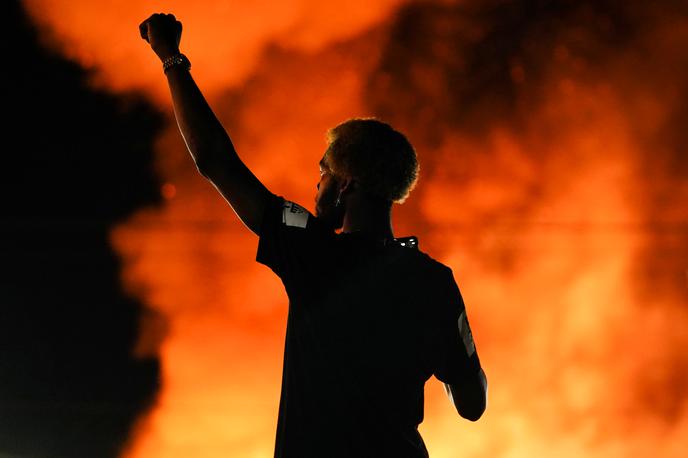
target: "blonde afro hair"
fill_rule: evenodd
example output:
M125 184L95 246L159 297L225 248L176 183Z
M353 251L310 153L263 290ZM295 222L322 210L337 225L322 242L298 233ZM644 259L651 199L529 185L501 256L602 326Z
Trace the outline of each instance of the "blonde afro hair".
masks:
M373 118L352 118L327 131L328 148L326 154L327 164L335 176L349 175L356 180L365 192L392 202L403 203L417 182L419 171L419 166L415 150L406 137L388 124Z

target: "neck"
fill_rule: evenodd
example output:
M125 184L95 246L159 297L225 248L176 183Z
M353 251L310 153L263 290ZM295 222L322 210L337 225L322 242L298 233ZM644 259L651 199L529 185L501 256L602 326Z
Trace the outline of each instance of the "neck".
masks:
M378 238L394 238L391 221L391 210L392 206L391 202L373 200L356 195L352 195L346 202L346 212L344 217L342 233L359 232Z

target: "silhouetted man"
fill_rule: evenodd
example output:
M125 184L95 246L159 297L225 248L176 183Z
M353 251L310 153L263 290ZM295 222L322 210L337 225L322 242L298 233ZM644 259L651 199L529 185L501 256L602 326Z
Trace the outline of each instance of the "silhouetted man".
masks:
M429 456L417 428L423 418L424 383L432 374L443 382L460 415L475 422L485 410L487 383L476 352L461 296L450 269L418 250L416 237L394 238L391 223L391 204L404 201L417 180L418 166L415 151L404 136L385 123L372 119L351 119L328 132L328 147L320 162L320 178L317 188L315 214L268 191L239 158L228 136L191 77L189 60L179 52L182 25L171 15L155 14L141 24L139 31L162 61L172 96L177 123L200 173L216 187L248 228L259 236L257 261L269 266L282 280L290 299L275 454L279 458L412 458Z

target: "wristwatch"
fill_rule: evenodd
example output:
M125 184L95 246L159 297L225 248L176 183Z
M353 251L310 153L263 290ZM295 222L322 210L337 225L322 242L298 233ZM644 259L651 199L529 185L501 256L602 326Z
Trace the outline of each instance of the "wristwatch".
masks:
M179 53L172 56L168 58L163 61L163 69L165 73L172 67L178 65L182 65L186 70L190 70L191 64L188 58L183 54Z

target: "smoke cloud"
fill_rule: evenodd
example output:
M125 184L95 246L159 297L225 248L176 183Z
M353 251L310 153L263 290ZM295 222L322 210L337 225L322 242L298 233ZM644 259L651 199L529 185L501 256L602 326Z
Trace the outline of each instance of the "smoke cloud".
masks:
M241 84L254 71L263 49L271 43L279 42L283 46L307 52L316 52L331 43L348 39L381 21L402 0L381 0L374 2L359 0L349 1L344 5L314 0L282 0L278 2L261 0L247 2L214 0L201 2L183 0L161 1L127 0L113 0L97 2L58 0L24 0L26 7L43 29L44 41L50 46L58 49L94 71L94 83L118 89L141 89L156 97L160 103L167 104L168 98L167 89L160 81L160 64L137 33L138 24L155 12L172 13L182 20L184 28L182 46L193 62L195 74L202 80L207 91L213 92Z
M477 326L493 370L492 411L484 423L485 432L504 439L500 449L486 451L484 441L475 448L475 456L642 456L677 456L686 423L685 384L688 360L679 350L687 344L686 234L686 134L680 126L686 124L686 53L681 50L688 41L688 9L679 2L640 5L609 1L605 2L465 2L461 4L416 4L400 10L377 74L370 78L368 94L377 113L408 130L416 143L426 147L421 158L425 174L409 211L422 215L432 248L458 269Z
M339 10L306 2L256 3L227 7L178 1L166 6L184 22L187 47L197 78L212 95L211 102L248 165L275 192L311 207L325 130L350 116L377 115L408 134L421 160L421 182L405 204L395 209L395 234L418 234L421 248L452 267L466 300L477 344L490 382L490 402L486 416L474 425L460 422L435 380L428 384L426 416L421 428L432 457L679 457L688 431L686 400L688 325L688 161L686 156L688 113L688 10L683 1L645 2L599 1L479 1L358 4ZM256 243L214 190L195 172L174 125L159 140L159 171L167 183L165 205L141 212L111 233L113 244L126 260L123 279L128 288L169 319L165 338L150 325L140 338L139 352L160 354L164 362L163 390L156 410L142 422L130 448L129 456L270 456L274 438L287 301L278 281L253 261ZM84 2L65 2L61 11L50 2L28 1L38 21L48 25L65 50L98 67L102 83L116 88L139 87L163 101L164 86L158 65L137 40L135 24L150 11L143 1L124 12L111 2L99 14ZM89 24L101 15L109 26Z

